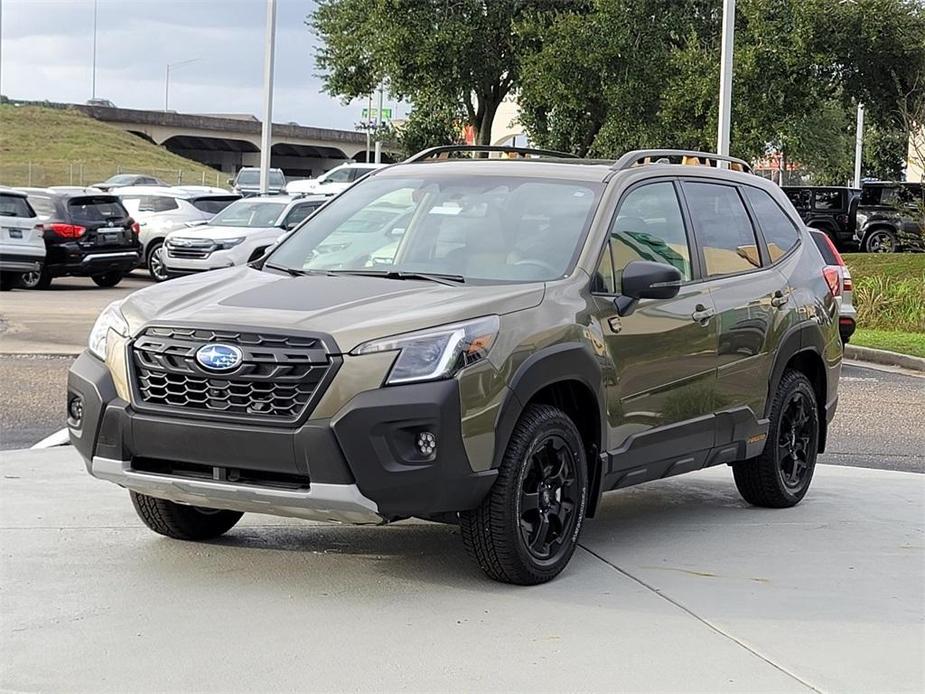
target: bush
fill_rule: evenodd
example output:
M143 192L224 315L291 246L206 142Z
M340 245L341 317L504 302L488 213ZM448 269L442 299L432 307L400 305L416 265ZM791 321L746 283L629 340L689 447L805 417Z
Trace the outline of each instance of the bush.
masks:
M858 324L861 328L925 333L925 255L917 254L893 255L874 255L852 254L846 256L846 261L851 272L854 284L854 304L858 313Z

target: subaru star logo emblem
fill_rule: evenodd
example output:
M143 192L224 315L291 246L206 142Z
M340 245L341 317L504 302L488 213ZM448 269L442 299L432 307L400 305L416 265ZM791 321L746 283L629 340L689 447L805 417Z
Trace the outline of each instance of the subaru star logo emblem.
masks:
M243 356L242 351L238 348L233 346L221 344L209 344L198 349L195 355L196 361L205 369L211 371L221 372L233 370L239 366L243 360Z

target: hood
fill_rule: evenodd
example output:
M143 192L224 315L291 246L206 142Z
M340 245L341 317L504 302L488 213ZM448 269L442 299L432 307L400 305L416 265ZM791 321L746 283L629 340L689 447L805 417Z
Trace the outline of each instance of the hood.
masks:
M186 227L177 230L169 234L168 238L198 238L211 240L233 238L238 238L257 231L274 228L276 227L246 227L224 226L199 225L191 227ZM282 233L283 229L278 229Z
M222 327L271 331L284 334L288 331L322 332L331 335L344 353L369 340L491 314L504 314L535 307L542 300L545 289L544 283L479 286L448 286L427 281L401 280L352 276L316 276L293 277L258 270L245 266L214 271L173 280L137 291L124 302L122 309L133 334L147 324Z

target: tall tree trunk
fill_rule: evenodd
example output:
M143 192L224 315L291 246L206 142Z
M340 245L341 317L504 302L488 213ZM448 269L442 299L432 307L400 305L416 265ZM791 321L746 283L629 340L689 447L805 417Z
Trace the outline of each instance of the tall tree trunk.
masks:
M491 133L494 120L500 101L490 95L479 95L479 104L474 125L476 132L476 144L484 146L492 144L491 139Z

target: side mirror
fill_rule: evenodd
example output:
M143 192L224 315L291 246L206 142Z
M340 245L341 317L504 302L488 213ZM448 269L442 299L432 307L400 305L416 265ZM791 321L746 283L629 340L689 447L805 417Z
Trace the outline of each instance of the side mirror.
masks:
M681 273L676 267L663 263L637 260L629 263L624 269L621 282L623 292L613 301L620 316L631 315L640 299L669 299L675 297L679 292L683 279Z

